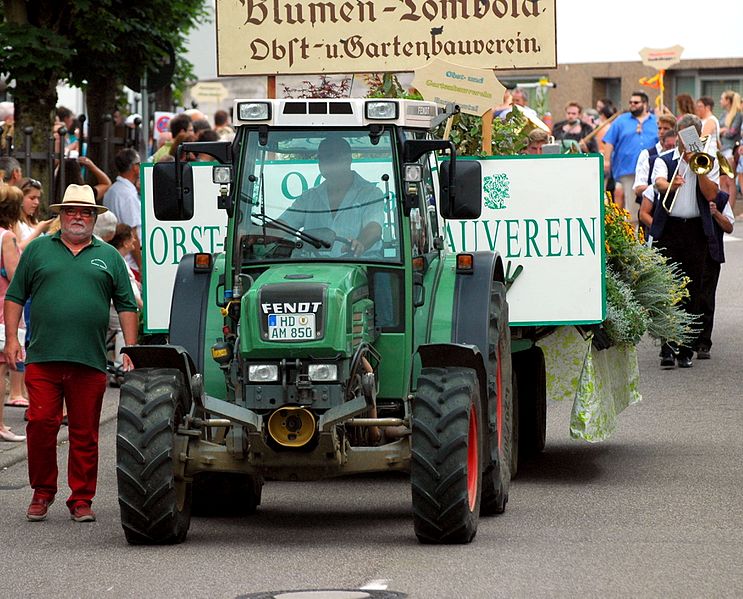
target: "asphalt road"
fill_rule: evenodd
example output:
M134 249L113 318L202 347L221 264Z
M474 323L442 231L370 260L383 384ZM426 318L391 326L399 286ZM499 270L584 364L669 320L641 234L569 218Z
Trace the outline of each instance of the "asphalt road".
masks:
M405 477L370 477L315 483L268 483L259 513L242 519L193 519L187 543L170 547L128 547L120 528L114 468L114 421L104 424L96 524L77 524L70 521L64 506L64 488L45 523L26 523L24 513L31 496L23 460L0 472L0 595L7 597L227 597L280 589L383 588L425 598L558 597L740 597L743 593L743 433L743 370L740 363L743 262L743 241L726 242L727 259L718 294L718 316L711 361L697 362L691 370L659 371L656 347L647 342L640 347L641 391L645 399L622 414L617 432L608 442L592 445L568 439L569 404L549 405L548 448L541 457L522 470L513 485L506 515L482 520L476 540L469 546L423 546L416 543L411 524L409 487ZM63 450L60 459L61 473L65 471Z

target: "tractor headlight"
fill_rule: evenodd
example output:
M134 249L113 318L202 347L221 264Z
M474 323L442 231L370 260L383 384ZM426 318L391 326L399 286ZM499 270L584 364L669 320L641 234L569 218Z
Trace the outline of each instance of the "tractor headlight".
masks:
M398 103L393 101L369 101L365 103L366 113L366 118L370 120L394 120L398 118Z
M250 382L273 382L278 381L278 365L258 364L249 365L248 370L248 377Z
M308 367L308 378L314 382L320 382L337 381L338 377L338 369L336 364L310 364Z
M269 120L271 117L270 103L266 102L240 102L238 105L238 120L245 121Z

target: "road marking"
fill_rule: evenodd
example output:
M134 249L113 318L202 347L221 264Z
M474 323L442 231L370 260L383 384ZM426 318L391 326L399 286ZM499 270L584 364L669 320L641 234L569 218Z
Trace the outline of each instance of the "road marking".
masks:
M723 240L725 242L734 242L741 241L741 238L733 236L729 234L725 234L727 235L724 235Z
M360 590L387 590L389 585L390 579L373 579L366 584L360 587Z

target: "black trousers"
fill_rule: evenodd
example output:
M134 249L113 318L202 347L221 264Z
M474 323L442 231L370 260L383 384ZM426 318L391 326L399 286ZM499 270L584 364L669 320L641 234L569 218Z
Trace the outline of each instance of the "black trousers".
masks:
M704 233L701 218L688 219L669 217L657 245L658 249L672 262L677 263L685 275L691 278L688 287L689 297L684 300L682 306L688 313L699 316L702 312L702 283L704 276L706 260L709 253L707 239ZM679 357L693 357L693 348L699 343L696 337L691 340L690 344L679 348Z
M701 329L699 336L697 340L695 350L702 347L711 348L712 344L711 339L714 321L716 291L721 270L721 264L713 260L708 253L705 262L700 299L700 310L702 314Z

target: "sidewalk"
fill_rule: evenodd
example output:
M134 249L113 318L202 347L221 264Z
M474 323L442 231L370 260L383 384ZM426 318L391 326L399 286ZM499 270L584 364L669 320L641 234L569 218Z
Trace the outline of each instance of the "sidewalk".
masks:
M25 442L14 443L0 441L0 472L5 469L27 458L27 448ZM115 419L117 413L119 394L119 389L108 387L104 396L101 414L101 425ZM21 435L25 434L24 408L4 406L3 418L6 424L17 434ZM58 445L67 442L68 438L67 426L62 426L58 436Z

